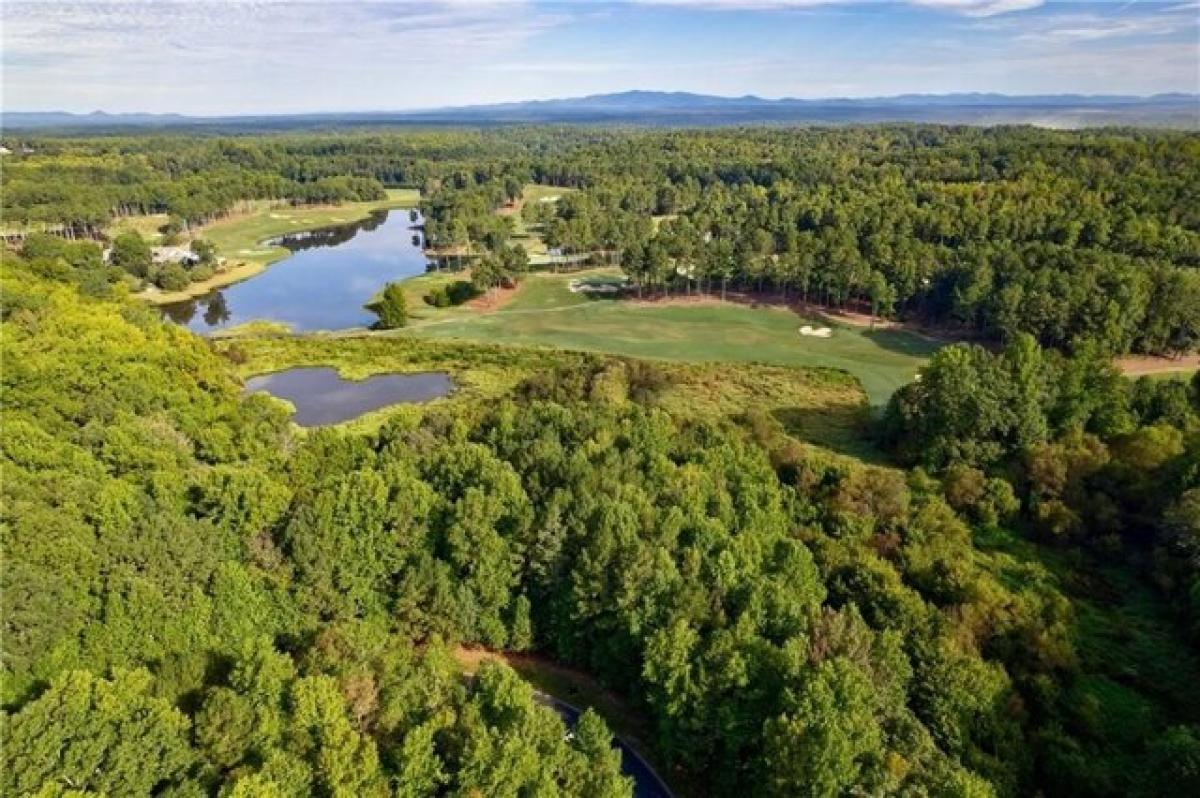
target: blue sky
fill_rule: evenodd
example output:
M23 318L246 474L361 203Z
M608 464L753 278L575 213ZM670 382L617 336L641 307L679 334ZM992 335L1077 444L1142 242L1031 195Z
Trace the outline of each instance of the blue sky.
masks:
M6 110L141 111L207 114L403 109L567 96L640 88L773 97L875 96L914 92L994 91L1015 94L1068 92L1142 94L1170 91L1200 92L1200 0L1122 0L1047 2L1040 0L652 0L545 2L538 0L190 0L88 0L3 0L2 105Z

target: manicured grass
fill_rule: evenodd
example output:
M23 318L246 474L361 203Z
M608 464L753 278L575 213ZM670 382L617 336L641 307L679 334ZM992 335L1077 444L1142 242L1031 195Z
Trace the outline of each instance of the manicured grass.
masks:
M231 261L240 261L270 263L285 257L289 252L281 247L266 247L261 244L266 239L286 234L359 221L374 211L385 209L415 207L419 202L419 192L411 189L391 189L386 199L374 202L360 202L313 208L278 207L261 209L251 214L220 221L206 227L200 232L201 236L210 240L217 246L218 253Z
M684 361L717 361L842 369L860 380L872 404L882 406L897 388L910 381L939 344L907 331L836 326L830 339L802 337L797 329L807 323L826 327L825 322L806 319L788 310L712 301L699 304L655 303L596 298L569 292L567 283L581 275L533 274L512 301L497 312L455 316L417 324L412 332L427 337L470 339L501 343L542 345L639 357Z
M577 191L577 189L554 186L532 183L528 183L523 187L522 198L525 203L548 201L548 202Z

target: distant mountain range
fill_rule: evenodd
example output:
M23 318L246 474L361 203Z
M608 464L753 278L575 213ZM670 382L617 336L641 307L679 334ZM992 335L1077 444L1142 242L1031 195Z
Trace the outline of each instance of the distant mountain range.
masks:
M932 95L914 94L872 98L768 99L755 96L727 97L680 92L631 91L582 97L392 112L360 112L200 117L171 114L128 114L45 112L0 112L0 127L6 130L117 130L125 128L166 128L189 127L274 129L358 125L482 125L547 123L668 125L691 126L768 123L837 124L904 122L981 125L1022 124L1068 128L1120 125L1200 129L1200 95L1175 93L1145 97L1114 95L1045 95L1015 96L985 93Z

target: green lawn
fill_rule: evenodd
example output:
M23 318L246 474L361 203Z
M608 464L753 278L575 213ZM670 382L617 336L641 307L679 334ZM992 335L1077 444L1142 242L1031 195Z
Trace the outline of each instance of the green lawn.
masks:
M568 291L568 281L580 276L533 274L511 302L496 312L447 316L418 322L412 329L418 335L441 338L457 338L501 343L541 345L678 361L724 361L843 369L860 380L873 406L883 404L897 388L910 381L938 344L910 332L837 326L829 339L802 337L797 329L807 323L825 327L826 322L808 320L786 309L750 307L730 302L688 305L643 303L624 300L592 298Z
M118 219L108 226L104 232L110 238L114 238L122 233L130 231L136 232L153 245L159 245L164 237L159 230L168 223L169 217L167 213L129 216Z

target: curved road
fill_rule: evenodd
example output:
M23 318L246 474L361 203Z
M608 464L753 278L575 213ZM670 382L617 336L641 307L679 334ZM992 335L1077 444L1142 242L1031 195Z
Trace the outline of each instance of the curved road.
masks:
M634 798L674 798L673 794L667 786L648 763L631 747L619 738L614 736L614 744L621 752L622 772L634 780ZM555 710L563 719L569 727L573 727L582 713L579 709L550 695L540 692L536 694L541 702Z

